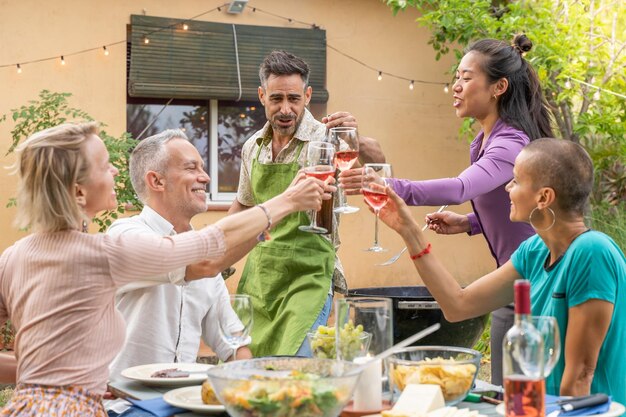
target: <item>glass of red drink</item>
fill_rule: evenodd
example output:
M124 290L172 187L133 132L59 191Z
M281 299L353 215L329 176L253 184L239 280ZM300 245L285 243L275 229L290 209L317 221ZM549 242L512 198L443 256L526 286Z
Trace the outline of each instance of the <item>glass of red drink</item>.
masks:
M307 176L313 177L324 181L335 174L334 159L335 149L333 143L318 141L311 141L308 145L307 151L306 164L304 171ZM327 229L317 225L317 211L312 212L310 225L300 225L298 229L307 232L322 234L328 233Z
M381 252L388 251L379 245L378 238L378 219L380 211L386 204L388 200L388 196L386 192L386 178L392 178L392 169L390 164L378 163L373 164L365 164L363 170L362 191L366 201L373 209L376 215L375 224L375 234L373 246L365 250L375 252Z

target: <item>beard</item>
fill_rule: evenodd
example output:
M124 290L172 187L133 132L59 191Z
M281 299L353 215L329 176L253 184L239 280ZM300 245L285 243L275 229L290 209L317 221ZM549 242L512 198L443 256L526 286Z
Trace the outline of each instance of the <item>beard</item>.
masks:
M297 130L301 122L304 115L304 111L298 116L294 113L287 115L283 115L279 114L270 119L270 124L272 127L273 131L283 136L293 136ZM288 127L281 126L278 122L280 121L284 122L294 120L294 124Z

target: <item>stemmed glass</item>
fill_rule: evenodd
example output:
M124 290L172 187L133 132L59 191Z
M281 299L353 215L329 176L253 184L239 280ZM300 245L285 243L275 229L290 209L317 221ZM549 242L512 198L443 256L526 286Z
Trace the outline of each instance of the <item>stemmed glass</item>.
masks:
M335 147L335 165L339 171L343 171L351 169L354 164L358 159L359 149L359 143L357 129L354 127L335 127L328 130L328 139ZM344 190L339 188L338 194L339 200L339 207L333 209L335 213L349 214L359 211L359 207L354 207L347 204Z
M544 344L544 367L543 376L545 377L549 376L555 366L559 362L561 347L558 323L555 317L549 316L532 316L532 323L542 336Z
M335 150L333 143L318 141L310 141L307 149L306 166L303 170L307 176L313 177L324 181L335 174L334 159ZM313 211L310 225L305 225L299 226L299 230L315 233L322 234L328 233L328 229L317 226L317 212Z
M227 303L224 299L219 306L220 310L219 319L219 328L220 334L227 344L233 348L233 359L236 359L237 348L248 342L250 333L253 323L253 308L250 296L242 294L230 294ZM237 323L234 316L241 322Z
M367 203L373 208L376 216L375 223L375 234L373 246L364 250L374 252L383 252L388 250L381 247L378 242L378 222L380 210L385 206L388 200L388 196L386 193L386 178L392 178L392 170L390 164L383 164L377 163L375 164L365 164L363 170L362 191Z

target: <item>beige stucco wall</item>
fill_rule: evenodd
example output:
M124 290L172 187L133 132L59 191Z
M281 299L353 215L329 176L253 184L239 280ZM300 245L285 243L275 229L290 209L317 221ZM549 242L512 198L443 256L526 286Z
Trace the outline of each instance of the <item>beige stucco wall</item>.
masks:
M99 51L72 56L71 53L125 39L130 14L140 14L144 8L149 15L188 18L220 5L219 1L187 0L178 2L141 0L100 2L77 0L0 0L0 66L65 54L67 65L61 66L58 60L24 65L22 74L16 74L16 67L0 68L0 115L37 97L41 89L72 93L71 105L82 109L109 126L109 131L116 135L124 131L126 124L126 98L125 91L126 53L125 44L109 47L110 54L107 58ZM328 50L327 86L331 96L325 109L316 109L318 113L348 110L357 116L362 134L378 138L398 177L421 179L455 175L468 164L468 143L457 139L459 120L454 117L451 95L444 94L442 87L419 84L410 92L407 82L386 77L379 83L376 73L352 61L332 50ZM249 9L254 6L273 13L320 25L326 30L329 44L381 70L415 79L445 81L451 78L446 72L452 63L450 56L436 63L431 47L427 45L428 33L414 22L417 15L412 10L394 17L381 0L251 0L248 9L241 15L231 16L222 11L202 16L203 20L258 25L302 27ZM363 207L359 213L343 217L341 227L342 247L340 251L350 287L418 284L419 280L409 260L405 257L391 267L381 268L373 265L384 260L403 247L401 239L382 226L380 240L391 252L379 255L362 252L373 240L374 218L358 197L350 197L350 203ZM432 234L430 238L435 252L460 280L466 282L492 268L494 264L482 237L438 236ZM4 168L0 172L0 251L24 235L11 226L15 210L4 208L5 203L15 192L15 179ZM10 144L11 117L0 125L0 164L5 167L14 161L4 155ZM199 226L216 221L225 212L209 212L194 219L194 225ZM413 213L420 219L433 208L415 208ZM240 261L237 275L228 282L232 289L244 265ZM467 204L453 209L463 212L470 210Z

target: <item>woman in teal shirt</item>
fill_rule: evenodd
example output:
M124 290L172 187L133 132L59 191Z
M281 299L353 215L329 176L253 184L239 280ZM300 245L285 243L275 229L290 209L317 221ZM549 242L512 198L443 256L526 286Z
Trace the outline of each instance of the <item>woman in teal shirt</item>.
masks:
M564 348L559 362L546 382L547 393L575 396L601 392L612 395L613 399L622 403L626 402L626 289L626 258L610 237L586 227L583 215L593 184L593 165L588 155L580 145L566 140L538 139L526 146L516 159L513 180L506 186L511 200L510 220L520 222L528 222L538 233L523 242L508 262L465 288L461 287L430 250L430 246L404 202L387 186L390 201L380 213L380 219L402 236L420 275L449 321L457 321L481 315L513 301L513 282L523 277L531 281L531 301L533 315L551 315L557 318Z

